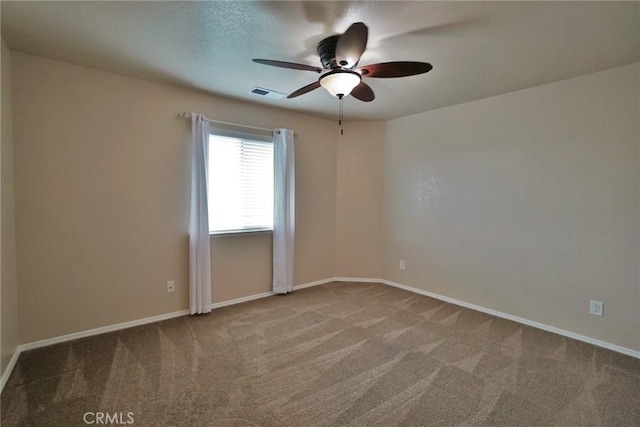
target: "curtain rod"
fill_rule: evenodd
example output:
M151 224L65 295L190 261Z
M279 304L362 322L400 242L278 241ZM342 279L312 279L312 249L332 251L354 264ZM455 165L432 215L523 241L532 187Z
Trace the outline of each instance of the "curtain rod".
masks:
M205 117L205 120L215 123L234 126L239 127L254 129L269 132L273 132L275 131L279 133L280 131L278 130L247 125L228 122L210 119ZM176 114L180 117L187 118L191 118L191 113L184 112Z

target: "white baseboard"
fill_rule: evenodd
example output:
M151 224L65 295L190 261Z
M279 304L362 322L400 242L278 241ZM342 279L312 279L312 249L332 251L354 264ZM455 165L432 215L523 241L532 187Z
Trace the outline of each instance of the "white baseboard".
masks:
M345 277L335 277L331 279L333 280L331 281L349 282L355 282L362 283L360 282L369 283L382 283L383 280L378 278L367 278Z
M304 283L305 284L296 285L292 288L295 290L298 290L306 288L320 285L332 282L337 280L336 278L332 277L333 278L329 278L316 281L312 282Z
M1 378L0 387L0 392L2 391L17 361L20 354L25 351L37 348L44 347L77 339L101 334L151 323L178 317L189 314L189 310L182 310L174 312L140 319L78 332L24 344L19 345L16 349L12 358Z
M188 309L178 311L149 317L97 328L69 334L20 345L19 347L20 351L24 351L69 341L77 339L101 334L129 328L146 324L162 321L190 314Z
M276 295L275 293L271 292L266 292L257 294L216 303L211 304L211 310L215 309L228 306L263 298L271 296ZM300 284L293 287L293 290L298 290L306 288L320 285L334 281L334 278L330 278L317 281Z
M332 277L326 279L295 285L293 290L298 290L336 281L366 283L380 283L454 304L544 330L598 346L640 359L640 351L627 348L551 326L512 315L483 307L420 289L383 279L375 278ZM83 331L20 345L16 349L8 365L0 378L0 392L2 391L16 363L21 352L86 337L129 328L182 316L189 314L189 309L178 311ZM271 291L263 293L212 304L210 308L215 309L267 297L274 295Z
M10 375L14 368L21 352L19 346L17 346L7 366L0 379L0 393L4 388L4 387L8 380Z
M631 349L604 341L579 334L566 330L541 323L498 311L434 293L383 279L379 279L378 282L391 286L433 298L471 309L526 325L591 344L640 359L640 351Z
M224 307L241 303L263 298L274 295L272 292L267 292L234 299L211 304L210 308L213 310ZM189 310L187 310L187 314L189 314Z
M33 342L19 345L16 349L8 365L0 378L0 392L2 391L14 368L20 354L24 351L48 346L73 340L129 328L179 317L189 315L190 311L187 309L178 311L149 317L83 331ZM263 293L221 302L211 304L212 310L219 308L250 301L275 295L272 291ZM334 277L322 280L295 285L293 290L298 290L331 282L335 280Z

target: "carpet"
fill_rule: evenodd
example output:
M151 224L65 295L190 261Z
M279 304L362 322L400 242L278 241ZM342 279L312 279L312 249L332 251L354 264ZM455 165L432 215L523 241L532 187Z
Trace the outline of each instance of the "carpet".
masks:
M126 424L138 426L636 426L640 426L640 360L551 333L382 284L336 282L219 309L207 315L187 316L23 352L1 396L2 426L84 426L90 424Z

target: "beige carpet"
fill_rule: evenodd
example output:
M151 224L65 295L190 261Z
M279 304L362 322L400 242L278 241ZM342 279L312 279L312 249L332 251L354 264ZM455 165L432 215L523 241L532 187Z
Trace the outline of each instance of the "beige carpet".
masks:
M384 285L337 282L217 310L206 316L184 317L26 352L22 354L1 398L2 426L25 425L60 426L84 425L84 413L104 412L130 422L140 426L436 426L482 425L629 426L640 425L640 360L539 330ZM96 422L95 414L85 419Z

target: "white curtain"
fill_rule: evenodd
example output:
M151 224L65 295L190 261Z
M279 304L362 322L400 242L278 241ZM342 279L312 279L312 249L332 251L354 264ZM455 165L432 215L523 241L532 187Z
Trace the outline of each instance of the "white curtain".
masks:
M294 271L294 242L295 220L295 174L294 151L294 135L292 130L284 129L275 129L274 134L274 216L273 239L273 293L282 294L293 291Z
M211 312L211 269L207 190L207 167L209 128L209 123L202 114L192 113L192 132L191 193L189 235L189 306L191 314Z

